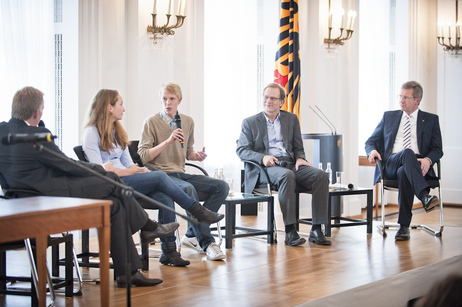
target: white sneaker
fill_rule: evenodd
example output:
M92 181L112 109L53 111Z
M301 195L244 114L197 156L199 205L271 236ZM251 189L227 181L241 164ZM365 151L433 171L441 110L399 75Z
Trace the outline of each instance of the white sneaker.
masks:
M214 261L217 260L222 260L226 258L225 254L222 251L219 246L215 243L211 243L206 249L207 258Z
M199 252L200 253L205 253L199 244L196 237L192 237L190 238L185 235L183 235L182 241L182 245L193 249Z

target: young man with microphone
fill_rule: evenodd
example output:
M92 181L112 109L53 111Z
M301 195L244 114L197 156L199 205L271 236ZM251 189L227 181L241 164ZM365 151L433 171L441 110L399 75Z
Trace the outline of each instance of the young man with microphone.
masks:
M223 203L229 192L229 188L226 182L202 175L185 173L185 160L202 161L206 158L205 147L200 151L194 151L194 120L189 116L178 113L178 107L182 100L182 92L180 86L174 83L168 83L160 89L162 111L146 119L139 144L138 152L145 166L166 172L174 182L182 188L185 192L198 201L204 201L203 206L212 211L217 212ZM207 258L211 260L220 260L225 259L225 255L215 242L208 225L190 225L182 240L183 245L207 254Z
M304 244L306 240L300 237L296 230L296 215L295 211L296 187L301 187L312 194L312 218L313 224L309 237L310 242L323 245L331 245L331 241L326 239L321 229L321 225L327 223L328 187L328 178L326 173L316 168L306 160L301 135L299 120L295 114L280 110L285 101L286 93L283 87L275 83L271 83L265 87L263 94L263 107L264 111L248 118L244 119L240 136L237 142L237 154L241 160L249 160L265 166L269 177L270 183L278 188L278 197L284 221L286 234L285 244L289 246L298 246ZM260 175L257 167L247 164L245 175L245 193L251 193L259 180L261 184L267 184Z

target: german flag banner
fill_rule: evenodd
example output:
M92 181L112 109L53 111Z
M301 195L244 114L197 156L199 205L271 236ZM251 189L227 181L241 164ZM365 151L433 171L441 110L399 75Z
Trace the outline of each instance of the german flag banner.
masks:
M280 19L280 31L278 40L278 44L275 61L274 82L279 84L285 88L288 94L285 103L282 108L297 115L300 121L300 56L299 45L298 0L282 0L281 4Z

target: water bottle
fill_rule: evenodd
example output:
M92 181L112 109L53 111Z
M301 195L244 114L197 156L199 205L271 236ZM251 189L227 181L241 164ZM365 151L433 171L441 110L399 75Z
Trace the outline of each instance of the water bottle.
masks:
M216 179L220 179L218 173L218 169L215 169L214 172L213 178Z
M323 171L322 162L320 162L318 167L321 171L322 169Z
M329 181L329 185L332 185L332 173L331 164L332 163L328 162L327 163L326 173L328 174Z
M218 179L223 180L225 181L225 177L223 172L223 168L220 168L219 172Z

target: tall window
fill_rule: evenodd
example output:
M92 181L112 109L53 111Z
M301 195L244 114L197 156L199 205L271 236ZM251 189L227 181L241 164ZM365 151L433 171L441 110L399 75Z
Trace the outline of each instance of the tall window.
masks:
M263 87L273 80L273 73L279 23L279 1L249 0L221 1L213 0L205 0L205 65L204 69L205 81L205 144L220 143L215 152L209 151L206 162L207 168L224 168L225 176L239 178L241 164L235 152L236 148L236 141L240 133L241 123L243 119L261 110L261 98Z
M45 93L45 107L43 119L47 126L54 132L54 114L53 110L54 90L54 49L53 0L34 1L18 0L1 0L0 5L0 91L2 95L0 106L3 111L0 114L0 121L9 120L12 99L16 91L26 86L32 86L39 89Z
M372 133L385 111L399 108L397 96L400 92L401 85L408 80L408 73L409 62L408 55L409 51L408 42L408 0L382 0L378 1L360 0L361 21L359 27L359 102L358 151L359 155L365 155L364 144L367 139ZM376 59L388 59L388 61L380 61Z
M55 142L66 154L71 155L73 146L77 144L76 137L78 133L78 117L74 116L78 109L78 72L78 0L43 0L39 1L31 0L1 0L0 5L0 91L3 97L0 101L1 110L9 110L0 113L0 122L10 119L11 102L15 92L26 86L32 86L44 92L45 107L42 119L45 123L47 128L59 138Z

